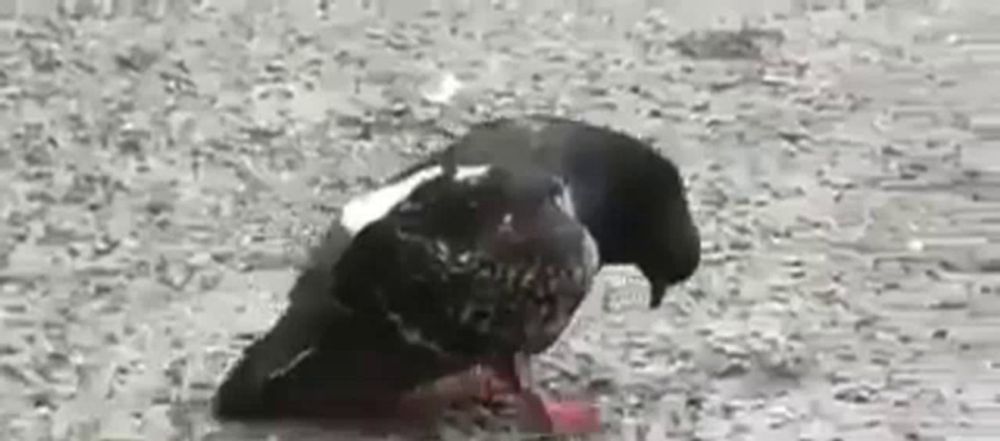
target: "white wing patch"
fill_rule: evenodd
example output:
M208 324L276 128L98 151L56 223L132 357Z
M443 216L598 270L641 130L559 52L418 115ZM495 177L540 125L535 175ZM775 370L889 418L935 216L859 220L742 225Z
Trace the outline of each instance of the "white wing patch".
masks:
M344 205L340 220L341 225L353 236L370 223L386 215L390 210L407 197L420 184L440 176L443 172L443 168L439 164L419 170L401 181L372 191L353 198ZM476 179L488 173L490 166L465 166L457 168L456 180L463 181Z

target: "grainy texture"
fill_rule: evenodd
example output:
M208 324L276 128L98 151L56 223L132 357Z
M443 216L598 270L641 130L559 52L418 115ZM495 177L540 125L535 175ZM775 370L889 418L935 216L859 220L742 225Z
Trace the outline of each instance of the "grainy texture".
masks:
M658 311L644 311L646 288L636 273L607 268L569 336L538 360L539 380L564 394L605 394L608 440L998 440L998 250L996 245L998 202L997 23L994 2L786 2L788 15L760 25L775 32L742 32L743 40L683 34L715 15L755 14L756 2L680 2L663 14L637 7L607 20L580 1L574 14L503 10L417 18L403 23L384 18L328 14L328 21L277 14L230 17L206 10L153 22L129 19L4 23L0 32L0 386L0 439L121 440L212 439L332 439L320 429L220 427L207 418L207 401L228 363L278 315L306 246L330 221L331 209L372 180L396 171L416 154L443 145L444 135L491 116L536 112L566 113L649 137L682 165L705 242L703 268ZM83 10L103 2L70 2Z

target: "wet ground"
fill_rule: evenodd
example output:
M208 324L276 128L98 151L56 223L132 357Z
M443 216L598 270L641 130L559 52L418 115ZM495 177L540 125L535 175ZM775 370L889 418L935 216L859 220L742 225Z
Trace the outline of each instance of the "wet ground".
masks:
M233 21L208 16L177 22L92 22L27 25L3 47L0 185L0 304L0 439L197 439L351 439L345 433L217 426L205 413L206 399L240 349L278 315L306 245L329 220L330 210L373 178L385 176L471 121L528 111L563 113L645 135L682 165L705 240L705 264L692 281L676 289L660 311L644 311L646 287L636 271L607 268L569 335L538 361L539 380L559 394L600 396L609 425L596 439L655 440L1000 440L1000 244L1000 109L998 19L970 0L863 8L858 1L824 11L712 3L723 15L756 17L772 9L791 13L747 25L756 30L716 35L685 34L707 23L703 8L679 7L645 15L553 14L493 11L465 17L426 17L402 25L375 19L365 27L271 17ZM446 438L469 438L451 429Z

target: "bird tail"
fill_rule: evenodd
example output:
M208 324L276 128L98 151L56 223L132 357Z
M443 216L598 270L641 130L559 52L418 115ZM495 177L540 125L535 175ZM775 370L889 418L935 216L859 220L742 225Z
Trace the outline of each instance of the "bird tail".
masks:
M280 396L288 395L288 391L276 387L281 378L295 370L297 366L308 359L318 345L331 319L329 310L310 305L293 304L268 333L245 350L236 365L229 373L217 391L213 405L216 416L222 419L255 419L275 417L287 411Z
M333 267L350 241L350 235L338 225L334 225L315 249L310 257L309 266L303 269L289 293L289 305L284 313L265 335L246 348L236 365L232 368L218 389L213 403L215 415L222 419L249 419L273 417L283 412L277 395L288 395L281 388L279 379L290 372L309 357L321 343L330 344L330 336L341 334L336 328L345 326L350 320L351 314L348 309L337 303L332 293L334 286L334 276Z

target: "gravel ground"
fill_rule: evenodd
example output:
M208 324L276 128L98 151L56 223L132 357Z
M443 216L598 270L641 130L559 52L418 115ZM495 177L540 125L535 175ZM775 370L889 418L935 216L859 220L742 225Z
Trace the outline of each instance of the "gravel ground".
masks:
M467 17L440 15L411 20L313 21L278 15L232 18L212 12L177 21L26 22L0 46L0 314L0 440L353 439L354 435L299 429L220 427L206 415L206 400L241 348L275 319L306 250L344 199L394 171L474 121L532 111L566 114L647 137L682 164L704 240L705 263L693 280L674 290L661 310L644 311L646 286L636 271L606 268L569 335L538 360L539 380L559 394L600 396L609 428L593 439L656 440L1000 440L1000 379L995 352L1000 333L1000 253L994 237L1000 229L1000 113L995 29L1000 22L967 0L903 8L882 6L858 15L837 8L769 19L737 31L692 33L684 14L651 11L634 27L590 14L499 11ZM468 439L474 435L445 430L445 438Z

